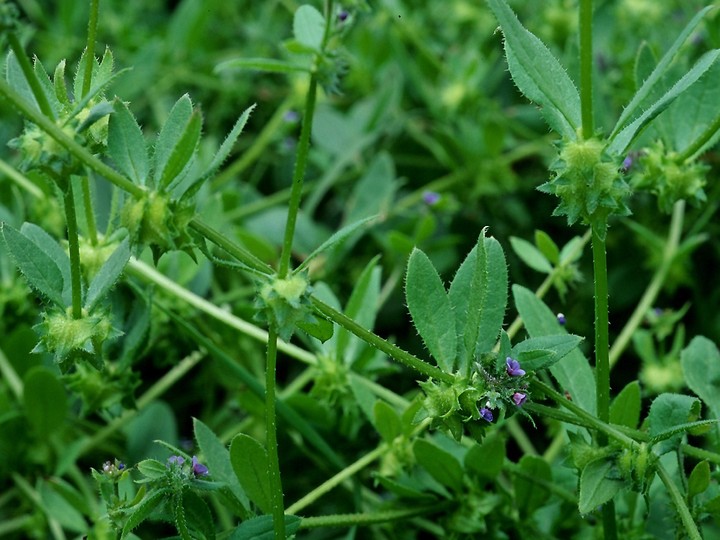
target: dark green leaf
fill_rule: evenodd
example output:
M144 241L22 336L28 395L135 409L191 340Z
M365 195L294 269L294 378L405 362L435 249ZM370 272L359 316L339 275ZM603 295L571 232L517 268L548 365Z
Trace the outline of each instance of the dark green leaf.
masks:
M374 425L385 442L391 442L402 433L402 426L400 417L393 407L383 401L377 400L374 406Z
M206 463L212 478L226 482L230 490L242 506L243 508L248 509L249 505L248 497L242 487L235 474L229 450L226 447L217 437L209 427L197 419L193 419L195 437L201 450L205 457Z
M112 254L103 265L93 279L88 289L85 304L86 309L91 312L115 284L120 277L130 257L130 248L127 236L118 246Z
M230 540L276 540L273 527L273 520L272 516L266 515L253 518L243 522L234 530L230 536ZM291 537L299 528L301 521L300 517L289 515L284 515L286 533L287 537Z
M710 487L711 475L709 461L703 460L696 465L692 471L688 479L687 496L689 500L704 492Z
M179 143L186 137L185 143L189 143L189 138L197 131L199 136L198 119L193 120L193 106L189 96L186 94L177 100L170 112L166 121L161 130L155 145L154 158L154 171L153 175L157 186L161 186L160 180L169 177L165 175L165 170L171 162L171 158L175 156L171 168L174 172L183 160L183 168L191 156L189 155L176 155L175 151Z
M483 478L491 480L496 478L502 469L506 454L506 448L505 441L499 434L494 434L485 438L481 444L476 443L470 448L465 457L464 461L466 469L471 470Z
M519 343L512 349L511 356L519 361L523 369L527 371L535 371L553 366L556 363L577 347L582 340L582 338L578 336L567 334L536 337L525 340Z
M422 439L417 439L413 446L413 451L418 464L424 468L436 481L456 492L461 491L463 484L463 469L461 464L456 457L428 440Z
M619 480L608 477L614 465L611 459L604 458L599 458L588 463L584 468L581 474L580 483L579 503L578 506L581 514L587 514L592 512L600 506L613 498L623 486L623 482Z
M640 417L641 399L640 387L637 380L627 384L619 394L614 399L610 407L610 422L614 424L621 425L634 429L638 426Z
M29 282L30 286L37 290L58 306L64 307L63 297L64 281L62 273L56 261L38 245L29 238L3 221L0 225L0 231L10 254L16 265Z
M77 127L77 132L81 133L87 129L99 120L111 114L114 110L113 105L109 102L104 100L95 105L89 110L87 115Z
M67 499L54 482L45 481L41 481L38 491L41 500L41 504L48 516L54 519L65 528L77 533L86 533L89 527L81 511Z
M437 272L428 257L420 250L414 249L408 261L406 280L406 301L415 327L440 368L449 373L455 369L457 346L455 319L451 305L443 284Z
M309 335L324 343L333 337L334 330L334 326L332 322L324 318L322 315L316 314L313 321L301 321L297 322L297 327Z
M296 11L294 16L293 27L294 36L297 41L304 46L319 52L322 47L325 30L325 19L321 13L315 8L309 5L302 5Z
M529 477L517 475L513 475L513 483L515 494L516 507L521 517L526 518L532 516L535 511L543 505L548 503L548 491L529 478L541 480L550 483L552 482L552 474L551 469L548 463L540 457L531 455L524 455L519 462L520 467Z
M192 529L200 532L206 540L211 540L215 539L215 523L211 512L205 500L192 491L183 491L182 504L187 523Z
M137 505L130 510L128 519L122 529L121 540L125 538L130 532L148 518L157 507L168 497L170 492L165 489L159 489L152 492Z
M511 247L518 257L529 267L541 273L548 274L552 272L552 265L543 253L528 241L517 237L510 237Z
M11 88L21 95L24 100L39 110L36 99L28 82L12 49L8 54L6 60L6 67L5 69L7 81Z
M675 449L679 445L685 425L698 419L701 407L700 400L694 397L677 394L665 393L660 395L652 402L648 416L649 424L649 433L652 438L668 439L654 446L654 451L659 455Z
M46 368L38 366L30 369L24 376L24 384L23 400L28 421L38 436L45 439L52 433L63 426L68 409L68 401L64 386L54 374Z
M134 117L124 102L117 98L113 103L114 112L109 119L108 134L108 154L120 171L139 185L145 186L148 175L148 156L146 144L141 130Z
M689 388L706 403L716 418L720 418L720 352L714 342L702 336L696 336L681 353L681 363L685 380Z
M257 505L264 513L268 514L272 513L272 497L270 492L269 461L265 448L257 441L251 437L244 434L240 434L233 438L230 448L230 458L234 472L240 484L251 501Z
M529 99L542 107L542 111L550 127L565 138L573 140L577 138L577 131L581 124L581 111L579 94L575 86L563 67L539 38L525 29L504 0L487 0L498 20L505 37L505 48L509 69L514 81L522 93Z
M64 286L63 288L62 297L65 305L69 305L71 301L71 282L70 261L67 252L58 244L57 240L52 237L42 228L32 223L24 222L20 229L20 233L31 240L33 242L52 259L56 262L62 274Z

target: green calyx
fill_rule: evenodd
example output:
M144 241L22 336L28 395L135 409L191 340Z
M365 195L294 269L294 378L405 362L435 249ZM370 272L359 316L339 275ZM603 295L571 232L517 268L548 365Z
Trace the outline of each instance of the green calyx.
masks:
M650 192L657 196L660 209L666 213L671 213L674 203L680 200L685 200L696 206L701 203L706 201L706 195L703 189L706 183L705 177L708 167L697 162L681 163L676 162L672 155L667 153L661 141L643 152L639 156L640 170L632 179L632 187Z
M596 138L591 139L563 142L557 159L550 167L555 174L554 178L539 187L540 191L556 195L561 201L552 215L566 215L570 226L579 220L591 226L604 238L608 219L612 215L624 216L631 214L625 202L630 193L630 188L620 175L618 165L605 151L606 143Z
M622 451L618 457L617 462L618 468L622 476L631 486L634 491L643 493L648 489L655 474L655 465L657 461L657 457L652 451L650 446L645 443L635 444L632 448L627 448Z
M258 321L274 324L281 339L288 341L297 327L306 324L313 325L317 320L312 312L311 295L312 289L305 274L294 274L285 278L273 277L261 285L254 305L258 310L256 317Z

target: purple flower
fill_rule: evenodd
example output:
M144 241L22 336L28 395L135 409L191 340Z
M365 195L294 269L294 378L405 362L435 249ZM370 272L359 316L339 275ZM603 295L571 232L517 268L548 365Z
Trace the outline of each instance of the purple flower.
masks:
M629 170L632 166L634 162L634 158L630 153L623 161L622 166L622 170L625 172L629 171Z
M488 422L492 422L494 418L494 417L491 410L485 407L482 407L479 412L482 418L486 420Z
M557 320L560 325L564 326L566 323L566 318L564 314L562 313L558 313L557 316Z
M513 401L518 407L522 406L525 402L527 398L527 395L523 393L517 392L515 392L512 397Z
M297 123L300 117L298 113L296 111L292 110L288 110L284 115L282 120L288 123Z
M507 357L506 360L507 372L510 376L515 377L522 376L526 374L525 370L521 369L520 365L518 361L511 358L512 357Z
M185 460L182 456L177 455L173 455L168 458L167 462L167 466L168 468L174 465L178 466L182 466L184 464Z
M343 9L339 11L337 16L339 21L341 22L345 22L348 18L349 17L349 13L348 11Z
M439 193L431 191L425 191L422 195L423 202L429 206L433 206L438 203L441 197Z
M209 474L209 471L207 467L199 462L196 456L192 456L192 468L193 472L196 477L201 476L205 476Z

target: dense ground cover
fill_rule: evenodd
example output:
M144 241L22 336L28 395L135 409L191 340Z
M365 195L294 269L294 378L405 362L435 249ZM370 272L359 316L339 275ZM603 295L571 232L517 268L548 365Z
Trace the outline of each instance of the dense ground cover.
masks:
M699 1L599 0L347 1L91 0L0 2L3 53L0 114L0 537L17 538L427 538L711 538L719 536L720 390L720 291L712 279L719 260L717 142L720 118L720 10Z

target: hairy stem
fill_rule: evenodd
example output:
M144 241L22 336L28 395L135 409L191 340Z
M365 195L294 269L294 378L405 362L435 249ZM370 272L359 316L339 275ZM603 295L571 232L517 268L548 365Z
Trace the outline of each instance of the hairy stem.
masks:
M702 540L702 537L693 519L689 509L686 504L684 499L677 486L665 468L658 462L657 469L658 475L665 486L678 513L685 529L688 538L692 540Z
M99 9L99 0L91 0L90 13L88 24L88 30L87 43L85 53L85 59L86 63L82 89L82 96L84 96L90 91L92 80L92 73L94 65L95 43L96 39Z
M276 412L275 401L276 382L277 342L278 336L274 325L270 325L267 347L266 362L265 410L266 416L266 439L268 458L269 482L273 521L273 527L276 540L285 539L284 507L282 482L279 465L279 458L277 438Z
M64 198L64 202L66 217L68 235L71 281L71 294L72 316L75 319L81 319L82 313L81 264L79 250L79 242L76 211L73 190L72 181L68 178Z
M582 124L583 138L587 139L593 136L594 127L593 110L592 87L593 54L592 43L592 17L593 11L592 0L580 0L579 18L580 38L580 87Z

